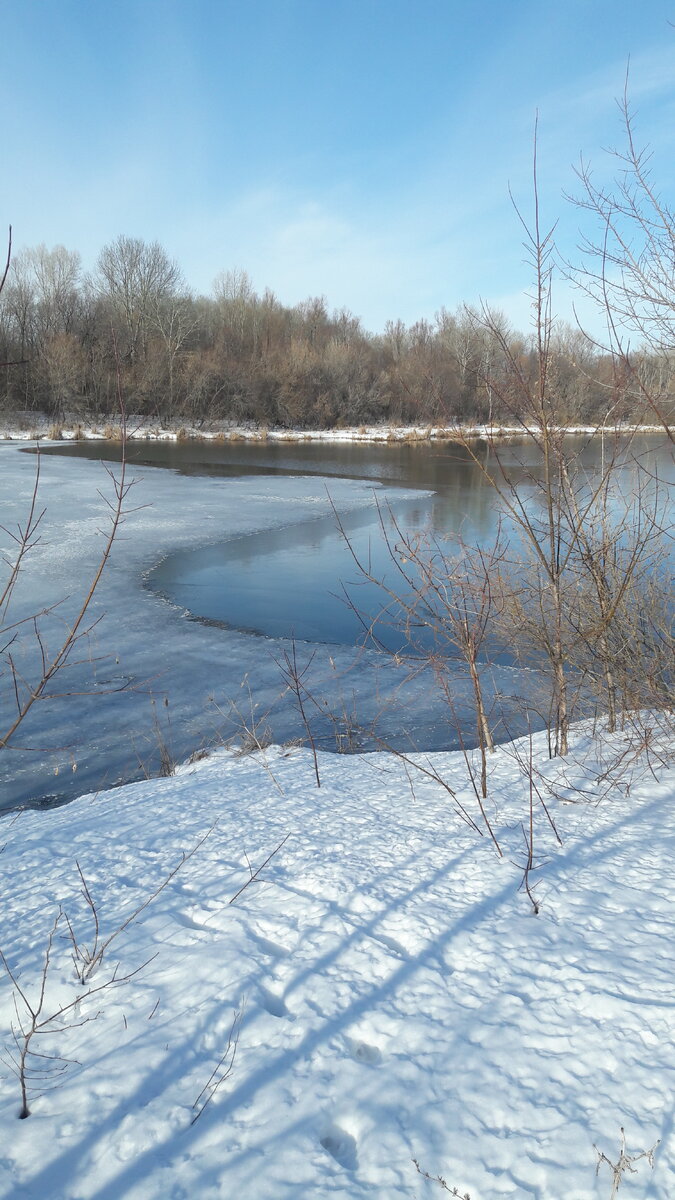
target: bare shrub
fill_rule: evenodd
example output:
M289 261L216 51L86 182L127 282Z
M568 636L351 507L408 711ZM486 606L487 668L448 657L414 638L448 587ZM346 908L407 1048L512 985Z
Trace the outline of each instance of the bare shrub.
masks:
M81 892L89 912L91 931L87 943L75 930L68 916L64 913L64 919L67 927L77 979L82 984L86 984L101 965L110 947L169 884L176 875L201 847L211 835L216 827L216 821L189 851L183 853L175 867L165 876L157 887L107 935L102 934L100 926L99 912L79 863L76 864L81 886Z
M127 983L149 964L150 959L132 971L121 974L118 965L104 982L90 987L64 1003L47 1004L47 995L54 940L64 915L59 908L48 935L35 994L32 998L0 948L0 962L12 985L15 1015L15 1021L11 1028L13 1047L7 1050L7 1057L3 1059L18 1079L21 1097L20 1119L28 1118L31 1111L29 1104L31 1099L58 1085L60 1077L71 1062L58 1053L47 1053L34 1047L37 1040L49 1036L58 1036L96 1019L97 1013L87 1016L79 1016L80 1006L91 997Z
M650 1166L654 1169L654 1154L660 1142L658 1141L649 1149L631 1155L626 1152L626 1143L625 1130L621 1126L620 1133L620 1146L619 1155L615 1164L609 1158L594 1145L597 1156L596 1176L598 1176L601 1165L606 1165L612 1174L612 1189L608 1200L615 1200L623 1179L624 1172L636 1173L633 1164L645 1158Z

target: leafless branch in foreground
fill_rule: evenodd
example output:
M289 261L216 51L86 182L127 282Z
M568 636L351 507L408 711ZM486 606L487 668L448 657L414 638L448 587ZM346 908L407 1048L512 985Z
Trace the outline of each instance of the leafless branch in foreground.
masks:
M422 1169L418 1161L413 1158L412 1161L415 1166L418 1173L424 1178L432 1182L438 1183L441 1189L445 1191L452 1196L457 1197L461 1200L472 1200L468 1192L462 1193L455 1187L450 1187L444 1178L440 1175L434 1176Z
M79 1006L91 997L127 983L148 965L155 955L133 970L121 975L118 963L108 979L79 993L71 1000L53 1008L47 1004L47 990L54 940L64 915L60 908L54 919L48 935L35 999L31 997L0 948L0 963L12 984L15 1019L11 1027L13 1047L6 1049L5 1063L18 1079L21 1096L20 1119L26 1119L31 1113L29 1103L32 1097L58 1086L60 1077L72 1061L57 1053L41 1053L34 1047L34 1039L48 1035L56 1036L95 1020L99 1013L78 1017Z
M295 639L292 639L291 651L284 650L280 660L274 659L279 669L288 690L294 697L311 748L317 788L321 788L317 748L307 711L306 704L312 697L305 681L315 657L316 651L312 652L308 660L302 668L298 663Z
M191 1121L191 1125L195 1124L217 1092L222 1083L229 1077L232 1072L238 1046L242 1014L240 1010L235 1010L233 1020L229 1033L227 1046L208 1080L194 1102L192 1106L195 1111Z
M99 913L79 863L76 864L81 884L81 890L91 917L93 932L89 945L85 944L76 934L70 919L64 914L72 949L72 957L78 980L81 984L85 984L102 964L104 957L112 944L164 890L180 870L195 854L212 834L218 822L214 822L207 831L195 844L190 851L184 852L176 865L146 899L139 905L106 937L101 938Z
M228 901L228 905L233 904L244 891L254 883L259 882L261 873L264 869L282 848L290 837L290 833L288 833L260 865L254 869L247 858L247 863L249 871L249 878Z
M597 1155L596 1178L599 1174L600 1166L604 1163L612 1173L612 1189L610 1195L610 1200L614 1200L622 1183L624 1172L637 1173L633 1164L646 1158L650 1166L654 1169L654 1154L660 1143L659 1139L650 1149L631 1155L626 1153L626 1144L625 1129L620 1127L620 1153L616 1163L613 1162L593 1144Z

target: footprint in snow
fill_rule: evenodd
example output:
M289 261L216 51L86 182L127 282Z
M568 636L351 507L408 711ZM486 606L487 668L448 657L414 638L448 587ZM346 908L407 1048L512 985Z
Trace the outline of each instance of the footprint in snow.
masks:
M188 929L202 933L208 932L204 924L197 921L194 918L189 912L185 912L175 908L173 912L173 917L176 923Z
M338 1164L347 1170L355 1171L358 1166L357 1144L352 1136L336 1124L332 1124L320 1139L320 1144L333 1158Z
M268 1013L276 1018L289 1017L293 1018L282 997L259 984L259 989L263 1006Z
M286 947L267 938L251 930L248 931L249 936L261 952L275 958L282 958L288 956L289 951Z
M367 1043L349 1038L347 1038L346 1042L348 1050L352 1058L356 1061L370 1065L379 1065L382 1061L382 1052L376 1047Z

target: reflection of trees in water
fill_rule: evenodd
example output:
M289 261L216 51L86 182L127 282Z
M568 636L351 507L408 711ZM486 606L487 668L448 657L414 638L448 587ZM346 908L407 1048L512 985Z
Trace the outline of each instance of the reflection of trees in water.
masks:
M350 644L362 633L340 599L342 586L355 587L353 567L332 514L169 556L150 579L151 587L199 617L249 631ZM403 500L395 486L376 493L386 497L399 524L412 533L428 531L440 538L448 537L448 553L452 553L453 541L461 553L461 542L487 544L494 536L500 518L496 494L464 447L452 445L401 446L321 445L291 446L231 448L208 446L209 452L227 459L227 472L233 469L232 459L246 460L247 468L265 472L264 462L274 459L276 470L288 471L288 463L304 463L306 474L330 467L334 479L338 471L382 481L386 468L400 483L432 492L427 496ZM345 529L358 552L380 571L388 569L376 508L372 505L344 515ZM523 493L532 494L533 507L538 503L536 484L539 465L530 443L506 443L503 452L506 468ZM603 459L601 442L577 437L590 478ZM170 458L197 459L200 447L173 446ZM362 584L358 608L377 610L378 596L369 596ZM515 555L520 538L510 532L511 551ZM626 482L635 465L626 463ZM159 462L164 447L153 447ZM330 475L325 475L326 486L330 492Z

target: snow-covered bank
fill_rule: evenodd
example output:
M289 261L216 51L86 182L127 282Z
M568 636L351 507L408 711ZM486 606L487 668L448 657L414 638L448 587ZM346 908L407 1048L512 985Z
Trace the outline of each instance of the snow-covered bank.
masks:
M19 1088L8 1066L2 1068L0 1195L8 1200L178 1200L232 1197L238 1200L433 1199L442 1189L419 1175L412 1161L477 1200L498 1197L579 1200L610 1197L611 1179L605 1166L596 1180L594 1142L616 1162L622 1125L633 1153L660 1141L653 1172L643 1159L624 1181L625 1196L671 1198L675 1193L675 1059L672 940L675 899L675 769L666 767L654 732L649 762L627 754L622 734L597 744L589 730L578 728L570 764L545 759L545 739L499 749L491 763L489 811L505 857L458 818L447 790L390 755L320 756L321 790L315 786L311 755L304 749L273 749L247 759L225 752L181 769L175 778L139 783L44 814L25 812L0 825L4 955L29 1000L36 1000L47 934L61 905L82 941L92 938L75 860L94 896L104 934L117 929L215 823L207 840L112 946L92 984L148 964L126 984L81 1000L73 1029L41 1037L36 1049L71 1061L59 1077L43 1059L32 1062L47 1069L28 1120L18 1121ZM559 847L541 806L534 816L538 917L519 885L530 788L524 768L530 760L564 845ZM78 995L68 943L56 937L43 1012L49 1013ZM462 755L437 753L426 758L478 819ZM235 1009L241 1017L233 1067L195 1123L195 1102L226 1052ZM10 980L0 982L0 1019L7 1058L17 1020ZM285 836L286 844L232 906L227 902ZM620 786L598 781L613 757L624 753Z
M131 440L168 441L184 440L274 442L323 442L391 443L475 439L499 439L522 438L526 432L526 426L503 424L479 424L455 425L425 424L403 426L379 425L322 429L271 429L264 426L233 424L227 421L215 421L199 426L179 421L160 425L144 417L129 416L126 425L126 436ZM31 419L18 420L10 415L0 418L0 439L22 441L119 440L120 423L118 417L105 417L93 424L72 419L57 423L43 414L30 414ZM663 433L663 427L658 425L619 425L582 424L564 426L565 432L574 435L595 434L601 427L604 434Z

